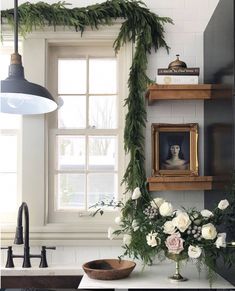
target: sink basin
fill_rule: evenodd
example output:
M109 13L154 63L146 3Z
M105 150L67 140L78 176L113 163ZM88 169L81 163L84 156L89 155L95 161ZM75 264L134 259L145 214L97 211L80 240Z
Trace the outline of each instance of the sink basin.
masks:
M39 267L25 268L18 267L12 268L1 268L1 287L4 288L67 288L72 288L77 289L82 277L83 273L81 266L75 265L67 266L51 266L47 268L37 268Z

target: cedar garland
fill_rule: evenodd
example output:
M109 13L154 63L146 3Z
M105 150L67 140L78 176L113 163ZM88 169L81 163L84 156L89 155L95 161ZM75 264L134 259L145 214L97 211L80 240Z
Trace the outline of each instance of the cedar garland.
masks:
M42 2L34 4L27 2L19 6L19 31L23 36L35 29L42 29L46 26L53 26L55 31L57 26L63 26L73 28L83 34L88 26L94 29L99 29L100 26L107 25L112 25L114 20L121 18L123 19L119 34L113 45L115 52L118 53L119 49L128 41L135 43L135 51L128 81L129 94L125 101L125 105L128 109L125 122L124 139L124 146L126 154L130 154L130 160L123 178L123 182L126 187L126 192L132 192L136 187L140 187L142 194L141 199L138 199L138 204L134 205L135 201L129 200L123 207L122 212L127 224L131 222L135 217L141 214L144 207L150 198L146 185L146 177L144 165L145 160L144 153L144 131L146 120L146 116L145 103L143 93L146 89L150 81L146 74L147 64L147 55L153 47L156 51L163 46L168 52L169 48L164 39L164 25L168 23L172 24L172 20L167 17L160 17L149 10L143 2L135 0L109 0L105 2L81 8L67 8L70 4L60 1L52 5ZM147 250L143 249L141 241L141 236L137 240L136 245L132 250L128 250L128 254L132 254L136 257L140 257L147 262L150 255ZM4 17L9 24L13 24L13 9L1 11L1 21Z

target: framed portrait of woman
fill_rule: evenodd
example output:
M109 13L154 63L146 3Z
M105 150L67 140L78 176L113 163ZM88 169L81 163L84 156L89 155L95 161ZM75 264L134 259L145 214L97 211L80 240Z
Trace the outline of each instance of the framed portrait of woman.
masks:
M198 176L198 124L194 123L186 124L169 124L153 123L151 129L152 127L152 176Z

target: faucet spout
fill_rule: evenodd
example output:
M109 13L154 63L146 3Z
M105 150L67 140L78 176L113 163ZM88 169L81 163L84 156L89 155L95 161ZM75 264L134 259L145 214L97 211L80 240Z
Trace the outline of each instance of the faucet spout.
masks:
M29 212L27 204L24 201L19 208L18 212L17 223L15 238L14 243L17 244L23 244L24 241L24 259L23 266L24 267L31 267L30 261L29 242ZM22 222L23 210L24 212L24 240L23 239L23 229Z

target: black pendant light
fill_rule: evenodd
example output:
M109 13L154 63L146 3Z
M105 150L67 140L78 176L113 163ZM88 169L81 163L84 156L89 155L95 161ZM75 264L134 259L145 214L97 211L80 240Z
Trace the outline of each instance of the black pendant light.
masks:
M24 69L22 65L21 56L18 52L18 0L14 0L14 52L11 56L11 62L9 68L9 73L6 79L1 81L0 94L0 112L7 113L26 115L47 113L55 110L58 106L52 96L47 89L41 86L27 81L24 77Z

